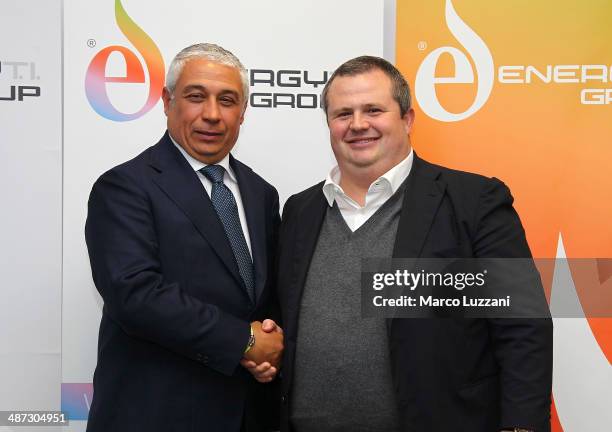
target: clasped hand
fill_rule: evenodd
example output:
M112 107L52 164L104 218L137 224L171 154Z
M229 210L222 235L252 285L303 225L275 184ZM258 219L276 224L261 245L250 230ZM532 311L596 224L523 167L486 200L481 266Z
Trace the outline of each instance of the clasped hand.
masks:
M244 356L240 363L244 367L254 376L256 380L262 383L266 383L272 381L276 375L280 366L284 346L283 343L283 329L270 319L267 319L262 322L256 321L252 322L251 324L255 338L255 343Z

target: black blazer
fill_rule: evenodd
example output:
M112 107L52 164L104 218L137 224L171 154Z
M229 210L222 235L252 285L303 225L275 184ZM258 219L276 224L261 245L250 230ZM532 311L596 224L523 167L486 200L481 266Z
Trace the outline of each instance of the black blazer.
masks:
M271 270L279 223L277 191L248 167L232 157L230 163L237 177L245 210L255 268L256 305L250 301L224 230L208 196L197 175L166 134L160 141L135 158L106 172L94 184L90 197L85 233L95 285L104 301L98 344L98 361L94 376L94 393L87 430L91 432L239 431L243 422L246 430L259 430L253 402L262 399L254 396L262 387L238 364L249 339L249 321L271 317L273 297Z
M387 319L391 365L402 430L444 432L448 431L493 432L505 427L523 427L540 431L550 431L550 396L552 388L552 325L549 319L402 319ZM431 257L531 257L520 220L512 205L513 201L508 189L501 181L430 164L415 156L413 167L407 182L393 255L398 258ZM285 351L283 365L281 426L283 431L291 430L289 419L293 370L297 340L297 326L302 292L327 206L320 183L288 199L284 207L278 253L279 271L277 284L285 334Z

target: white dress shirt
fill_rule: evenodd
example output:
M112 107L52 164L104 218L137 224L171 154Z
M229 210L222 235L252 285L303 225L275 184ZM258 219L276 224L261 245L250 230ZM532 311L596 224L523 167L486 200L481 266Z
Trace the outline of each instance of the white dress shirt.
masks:
M354 232L374 214L399 188L404 181L408 176L411 170L413 162L413 150L411 149L409 155L403 160L372 183L369 188L365 198L365 206L361 206L344 192L340 185L340 180L341 174L338 166L335 166L328 175L323 188L323 192L331 208L336 201L341 213L349 228Z
M229 163L229 152L223 159L215 164L222 166L225 170L223 182L231 191L235 199L238 209L239 216L242 229L249 251L252 258L252 253L250 239L246 217L237 180L235 175ZM189 164L196 172L209 197L211 196L212 182L203 175L199 170L206 166L206 164L194 158L190 155L171 137L170 137L173 143L185 158Z

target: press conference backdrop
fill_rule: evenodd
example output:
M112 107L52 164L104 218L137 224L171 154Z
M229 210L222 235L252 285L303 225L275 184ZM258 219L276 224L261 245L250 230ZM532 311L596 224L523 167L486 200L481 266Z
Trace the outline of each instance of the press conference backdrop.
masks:
M19 2L3 1L0 31L0 129L1 155L0 186L6 204L1 216L0 260L5 281L0 309L0 409L64 409L72 420L66 430L83 431L91 398L101 301L93 285L83 235L87 198L92 184L103 171L138 154L161 137L165 122L160 97L166 67L179 49L196 41L213 41L232 50L249 69L251 98L235 154L278 188L282 199L324 178L333 163L323 114L319 108L321 88L336 65L361 53L384 56L401 68L413 88L417 118L412 141L420 155L438 163L502 178L511 188L535 256L612 257L611 205L612 181L609 176L612 89L610 21L612 6L605 1L489 2L470 0L324 0L254 2L249 0L150 2L142 0L48 1L23 0ZM555 318L555 431L600 431L612 422L612 367L612 326L607 319ZM559 265L544 278L552 302L560 274L572 271L567 265ZM609 288L611 272L602 260L596 270L600 288ZM579 301L581 282L569 288Z

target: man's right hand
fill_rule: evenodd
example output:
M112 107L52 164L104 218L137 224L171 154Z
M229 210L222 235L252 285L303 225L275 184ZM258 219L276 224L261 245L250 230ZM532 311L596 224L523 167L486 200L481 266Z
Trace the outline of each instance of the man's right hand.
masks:
M251 322L251 324L255 338L255 344L245 353L244 358L254 362L258 365L267 361L272 366L278 369L282 358L283 346L283 334L281 329L277 325L274 331L265 331L262 327L262 323L258 321Z

